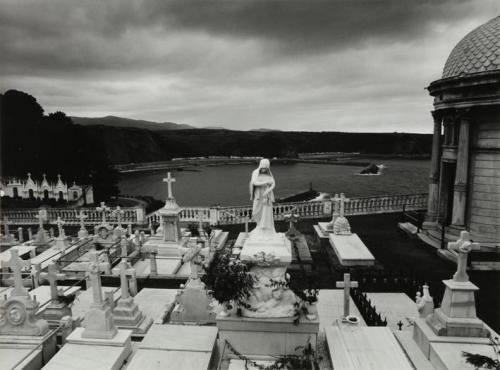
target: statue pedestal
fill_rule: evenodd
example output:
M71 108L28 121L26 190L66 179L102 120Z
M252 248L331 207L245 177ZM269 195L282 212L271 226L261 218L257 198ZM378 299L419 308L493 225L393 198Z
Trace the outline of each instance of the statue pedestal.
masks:
M216 321L219 332L219 353L222 353L226 340L238 351L247 356L281 356L287 354L296 354L295 348L299 346L305 346L309 340L313 348L316 349L318 332L319 332L319 318L311 321L301 317L299 325L294 325L293 318L258 318L238 317L233 311L230 316L226 317L217 316Z
M474 337L486 337L488 331L485 327L483 321L476 317L475 300L474 294L479 288L469 281L463 282L459 282L452 280L443 280L446 287L442 302L441 307L436 309L433 314L428 316L426 320L430 327L436 335L441 336Z
M291 244L290 242L283 233L276 233L273 235L264 237L254 236L254 234L250 233L250 237L245 241L239 258L243 261L260 262L264 256L274 256L273 261L269 261L270 264L275 265L287 266L292 262Z
M117 304L113 310L113 316L114 324L120 329L132 330L134 335L141 335L145 334L152 324L152 318L146 318L138 306L134 301L133 297L125 298L120 298Z
M162 239L162 237L154 236L149 238L147 242L144 243L142 250L148 252L155 251L159 256L170 257L182 257L181 250L180 248L185 248L189 238L182 238L178 241L166 241Z
M213 298L211 297L206 289L205 284L199 279L189 279L185 287L179 290L176 296L176 304L171 314L170 323L190 323L199 325L212 324L215 322L215 314L211 305Z

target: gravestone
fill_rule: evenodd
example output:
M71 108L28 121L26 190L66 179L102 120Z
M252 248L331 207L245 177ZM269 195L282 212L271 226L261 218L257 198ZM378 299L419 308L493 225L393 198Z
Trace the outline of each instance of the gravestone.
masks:
M85 329L81 335L84 338L109 339L113 338L118 333L114 323L111 310L107 304L103 301L101 279L100 275L98 255L96 251L91 250L89 253L89 260L88 269L91 288L93 292L93 302L89 310L86 314L84 323Z
M203 254L205 259L209 259L209 247L202 248L203 243L197 243L195 240L190 242L190 246L183 256L183 263L190 263L191 270L191 274L186 285L181 287L176 296L176 304L171 314L171 323L194 323L200 325L215 323L215 314L213 311L213 300L206 288L204 283L199 279L198 272L199 267L202 262L199 254Z
M6 218L5 216L1 222L3 226L3 232L0 236L0 245L4 247L13 246L17 244L17 242L12 234L10 233L9 228L9 224L10 222L7 217Z
M152 233L150 238L143 244L143 249L148 252L156 252L159 256L181 257L180 247L185 247L189 237L184 237L181 232L180 225L180 214L182 210L178 205L173 195L172 188L172 184L176 181L168 171L168 176L162 180L167 184L167 198L165 202L165 206L159 210L160 221L160 225L155 234Z
M341 193L340 198L340 210L339 215L335 220L333 226L333 230L334 234L339 235L351 235L351 228L349 223L346 217L345 216L345 203L349 202L351 200L347 198L346 198L344 194L345 193Z
M61 253L65 253L64 252L69 245L69 242L66 236L64 231L63 226L66 223L59 217L57 217L57 219L54 223L58 228L58 235L55 239L55 247L54 245L55 250L61 251Z
M57 266L54 262L48 265L48 271L40 273L39 276L41 280L47 280L50 285L51 297L51 301L48 306L44 309L43 314L44 319L52 321L57 321L61 320L64 316L71 316L72 314L70 307L64 302L59 299L59 291L57 285L57 280L62 280L66 279L66 275L58 272L57 270Z
M94 227L95 231L94 242L95 245L103 247L108 247L116 243L118 239L116 237L113 233L113 227L108 223L107 218L107 214L110 213L110 207L106 206L104 202L101 202L100 206L95 208L102 216L102 220L99 224Z
M14 286L9 296L5 295L0 299L0 363L7 369L14 356L20 358L12 363L15 368L32 369L40 369L56 352L56 332L50 329L46 320L38 318L36 313L40 306L35 297L31 298L26 288L23 287L22 276L22 269L30 265L29 261L20 260L17 249L11 249L11 259L6 262L2 262L2 267L8 267L12 270L14 277Z
M80 228L77 235L80 240L89 236L87 229L85 227L85 219L88 218L88 214L87 216L83 211L80 211L77 217L79 221L80 225Z
M458 259L457 270L452 279L443 281L446 287L441 306L435 310L433 314L427 317L426 321L437 336L485 337L489 331L487 331L482 320L478 319L476 315L475 301L474 292L480 289L470 281L466 271L468 254L473 250L479 249L479 244L471 241L468 231L462 231L459 239L455 242L448 243L448 250L459 252Z
M336 287L339 288L343 288L344 290L344 303L343 320L349 321L353 321L355 320L351 319L349 306L350 302L350 289L353 288L357 288L358 286L358 282L356 281L351 281L350 278L350 274L345 272L344 276L344 280L340 282L336 282Z
M132 330L134 334L145 334L151 325L153 320L150 318L146 318L139 309L138 305L134 302L134 298L130 294L127 274L128 266L126 259L122 259L119 265L121 290L121 296L113 310L113 318L116 326L117 326L121 329L127 329Z
M122 218L125 213L126 212L122 210L120 206L117 206L115 210L110 214L117 219L117 225L114 230L114 235L118 238L124 237L126 234L127 230L123 228L122 223Z
M332 214L332 218L330 222L319 222L318 224L319 228L322 232L326 234L334 232L333 231L333 227L336 220L340 215L340 203L341 199L338 194L335 194L333 198L331 198L332 206L333 204Z

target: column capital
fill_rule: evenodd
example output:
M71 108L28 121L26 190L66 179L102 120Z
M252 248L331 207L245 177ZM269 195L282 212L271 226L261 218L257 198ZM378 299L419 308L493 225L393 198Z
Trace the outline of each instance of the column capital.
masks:
M443 119L444 113L441 111L440 111L435 110L431 111L431 114L435 123L441 123Z

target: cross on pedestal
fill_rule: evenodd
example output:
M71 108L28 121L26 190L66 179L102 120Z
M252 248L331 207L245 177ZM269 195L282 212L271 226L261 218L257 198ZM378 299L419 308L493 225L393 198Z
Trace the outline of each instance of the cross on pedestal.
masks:
M126 258L128 254L127 247L127 239L124 235L120 241L121 251L121 256L122 258Z
M102 223L105 224L107 223L106 218L106 213L111 211L109 207L105 205L105 202L101 202L99 207L96 207L96 210L101 213L102 213Z
M128 299L130 296L128 278L127 280L127 275L128 265L127 260L123 258L120 263L119 266L120 275L121 289L121 298L124 299Z
M89 263L87 269L89 276L90 284L92 289L93 295L93 305L102 305L103 301L101 280L99 268L99 256L96 250L91 250L89 253Z
M63 226L66 222L61 219L62 218L58 216L56 221L54 223L58 228L58 233L59 238L66 236L64 231Z
M80 230L86 231L85 227L84 222L87 217L88 219L88 216L82 211L80 211L77 217L80 223Z
M11 257L8 262L2 261L1 264L1 268L9 268L12 270L14 281L14 288L10 296L23 296L28 295L27 289L23 287L22 273L22 269L26 267L29 268L30 266L30 261L25 261L20 258L17 249L11 247L10 251Z
M344 318L345 318L350 315L349 314L350 292L350 288L357 288L358 286L358 282L356 281L351 281L350 278L350 274L345 272L344 276L344 280L339 282L336 282L336 287L339 288L343 288L344 290Z
M39 210L38 213L39 214L34 217L37 218L39 223L39 231L43 230L43 222L45 217L44 216L44 212L41 210Z
M465 231L461 231L459 239L455 242L449 242L448 245L449 250L458 252L458 256L457 271L453 276L453 280L459 282L465 282L469 281L469 277L466 271L467 267L467 263L468 255L472 250L480 250L480 244L471 241L469 232Z
M350 199L345 197L345 194L341 192L339 200L340 206L340 217L344 217L345 213L345 203L350 202Z
M9 223L8 218L4 216L4 219L3 217L2 223L4 227L4 233L5 237L9 237L10 236L9 232L9 228L8 223Z
M121 225L122 219L122 215L126 214L125 213L125 211L121 210L121 207L119 206L117 206L115 210L112 212L112 216L116 218L117 219L117 223L120 228L122 227Z
M39 274L40 279L48 281L50 286L51 300L54 301L58 301L58 292L57 281L66 279L66 275L58 272L58 266L54 263L50 263L48 267L48 272L43 272Z
M162 181L167 183L168 195L168 199L172 199L173 198L172 189L172 183L176 181L176 179L172 177L170 172L168 172L167 177L163 179L164 180Z

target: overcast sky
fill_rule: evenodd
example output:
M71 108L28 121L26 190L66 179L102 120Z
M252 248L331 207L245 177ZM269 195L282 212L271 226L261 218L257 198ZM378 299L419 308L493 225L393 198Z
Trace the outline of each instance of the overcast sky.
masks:
M70 115L91 117L109 115L157 121L169 121L200 126L219 126L236 129L271 128L284 130L343 131L432 132L432 99L423 88L440 77L446 59L453 47L466 33L500 13L499 0L405 0L246 1L190 1L74 0L46 1L0 0L0 92L15 88L33 94L48 112L61 110Z

